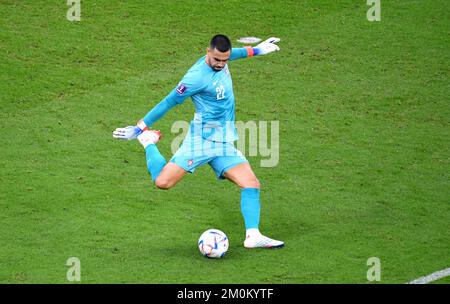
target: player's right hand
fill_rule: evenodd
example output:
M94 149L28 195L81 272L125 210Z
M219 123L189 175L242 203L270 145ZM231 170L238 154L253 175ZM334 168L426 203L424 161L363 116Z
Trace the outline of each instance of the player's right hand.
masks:
M142 130L137 126L128 126L124 128L116 128L115 132L114 130L113 133L113 137L119 139L125 140L129 140L136 139L138 135L142 133Z

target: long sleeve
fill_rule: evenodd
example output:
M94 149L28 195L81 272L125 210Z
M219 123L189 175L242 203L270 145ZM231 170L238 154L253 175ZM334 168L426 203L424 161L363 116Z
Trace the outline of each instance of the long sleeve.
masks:
M243 58L251 57L255 55L254 53L254 49L252 47L248 46L245 47L239 48L232 48L232 50L229 61L230 60L231 61Z
M152 126L155 122L161 118L171 109L177 105L183 103L187 98L192 96L198 93L204 88L206 84L202 80L202 75L199 71L195 70L194 71L190 70L186 74L175 88L159 103L151 110L147 114L143 119L143 120L147 126Z
M143 119L145 123L147 126L151 126L158 120L164 116L167 112L178 104L171 97L171 93L147 113Z

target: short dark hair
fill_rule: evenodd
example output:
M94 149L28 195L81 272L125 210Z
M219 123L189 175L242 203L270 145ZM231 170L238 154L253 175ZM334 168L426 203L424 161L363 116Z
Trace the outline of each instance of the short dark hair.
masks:
M220 51L221 52L226 52L230 50L231 50L231 42L227 36L220 34L218 34L213 37L210 42L210 48L211 50L216 49Z

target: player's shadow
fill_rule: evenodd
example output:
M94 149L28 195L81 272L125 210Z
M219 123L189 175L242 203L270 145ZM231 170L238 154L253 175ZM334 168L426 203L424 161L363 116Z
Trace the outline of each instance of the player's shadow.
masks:
M171 246L160 248L157 250L159 251L161 256L171 257L178 258L192 258L198 256L200 256L200 253L195 243L193 244L178 244Z
M193 259L200 260L218 260L216 259L203 257L195 243L192 244L178 244L171 246L162 248L152 249L153 254L158 254L162 257L169 257L175 259L185 259L191 261ZM237 246L231 246L223 259L219 260L232 260L239 259L240 256L244 255L244 250Z

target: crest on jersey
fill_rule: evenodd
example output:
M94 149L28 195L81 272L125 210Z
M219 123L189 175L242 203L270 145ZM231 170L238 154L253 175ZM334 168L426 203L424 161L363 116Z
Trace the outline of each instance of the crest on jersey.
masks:
M189 167L190 166L193 164L193 160L191 159L190 161L189 159L187 163Z
M182 95L187 89L187 87L182 83L181 83L177 86L176 90L178 94Z

